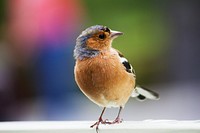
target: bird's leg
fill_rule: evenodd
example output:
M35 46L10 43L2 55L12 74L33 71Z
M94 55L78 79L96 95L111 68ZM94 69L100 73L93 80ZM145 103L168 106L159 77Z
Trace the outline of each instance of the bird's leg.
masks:
M97 122L96 122L91 126L89 127L94 128L92 127L96 126L96 130L98 133L98 127L100 123L103 124L109 124L109 122L107 122L107 119L105 120L102 119L103 114L104 114L106 107L104 107L100 116Z
M123 119L120 119L120 114L122 109L121 105L117 116L115 120L109 124L122 123Z

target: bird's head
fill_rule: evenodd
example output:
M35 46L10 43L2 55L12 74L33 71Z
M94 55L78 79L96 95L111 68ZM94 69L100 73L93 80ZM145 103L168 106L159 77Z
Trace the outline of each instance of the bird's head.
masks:
M114 39L120 35L124 34L123 33L118 31L114 31L105 26L99 25L94 25L96 26L92 26L83 31L78 37L76 41L76 45L74 53L75 57L82 53L78 53L80 52L84 52L89 53L91 52L92 56L95 51L97 52L103 50L109 49L113 40Z

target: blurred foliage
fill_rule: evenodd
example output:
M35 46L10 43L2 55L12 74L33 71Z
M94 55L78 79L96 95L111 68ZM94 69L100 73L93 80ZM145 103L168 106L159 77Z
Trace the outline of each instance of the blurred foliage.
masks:
M1 0L0 3L0 23L1 25L3 21L4 22L6 19L6 9L5 11L6 5L6 0Z
M4 38L5 36L5 32L4 34L5 30L6 16L6 0L0 0L0 39Z
M89 20L86 27L93 25L100 24L105 25L109 27L114 30L118 30L124 32L124 36L119 38L113 42L113 47L119 49L129 60L133 64L136 71L140 75L148 82L152 79L154 79L150 76L155 75L164 69L161 61L166 52L168 36L168 29L165 18L164 12L162 12L160 5L157 4L160 2L153 0L124 0L122 1L118 0L114 1L102 0L100 1L86 0L85 4L89 18Z

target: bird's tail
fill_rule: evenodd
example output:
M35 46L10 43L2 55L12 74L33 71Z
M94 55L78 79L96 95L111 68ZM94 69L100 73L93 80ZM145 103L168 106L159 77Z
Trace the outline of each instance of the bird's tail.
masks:
M159 94L153 91L146 88L140 86L136 86L135 89L132 94L131 97L134 97L140 101L144 101L145 99L158 100L159 98Z

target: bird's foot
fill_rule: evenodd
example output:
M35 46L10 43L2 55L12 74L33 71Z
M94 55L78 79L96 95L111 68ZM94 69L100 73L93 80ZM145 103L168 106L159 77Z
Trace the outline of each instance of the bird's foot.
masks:
M103 120L102 118L98 118L100 119L92 125L90 127L92 128L96 126L96 132L98 133L99 129L99 125L102 124L109 124L109 125L113 124L117 124L122 123L123 119L120 119L118 116L113 122L109 122L108 119Z
M98 129L100 128L98 128L100 124L110 124L112 123L108 121L108 119L103 120L102 118L99 118L99 120L89 127L94 128L92 127L96 126L96 132L98 133Z
M109 123L112 124L118 124L123 122L123 119L121 119L118 117L112 122Z

